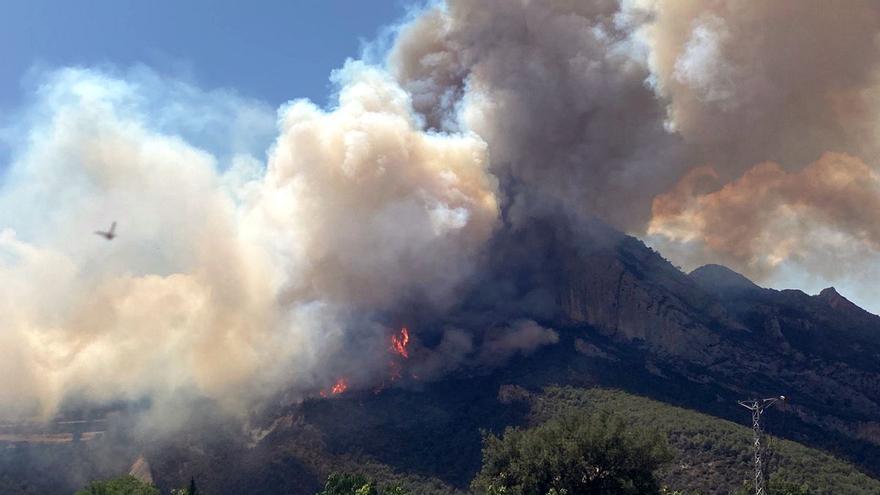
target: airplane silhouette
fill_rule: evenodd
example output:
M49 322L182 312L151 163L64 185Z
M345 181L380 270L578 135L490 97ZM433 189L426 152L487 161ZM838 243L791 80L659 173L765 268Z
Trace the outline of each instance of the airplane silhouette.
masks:
M116 221L113 221L108 231L95 231L94 234L104 237L107 241L114 239L116 236L115 231L116 225Z

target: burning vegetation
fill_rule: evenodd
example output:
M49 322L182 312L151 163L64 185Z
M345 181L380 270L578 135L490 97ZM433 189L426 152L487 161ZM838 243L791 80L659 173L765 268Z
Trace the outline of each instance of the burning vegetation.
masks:
M346 379L343 377L338 379L331 389L331 393L335 395L340 394L344 392L348 389L348 385Z
M319 392L320 396L325 398L331 395L338 395L344 393L349 387L347 379L344 377L339 377L336 381L332 386L329 391L325 390L322 390Z
M400 330L399 335L391 335L391 350L405 359L409 358L407 347L409 343L409 333L407 328L405 326Z
M408 347L410 342L409 329L403 326L400 331L390 336L390 344L389 351L395 356L388 363L388 381L393 383L401 379L403 375L403 367L400 361L395 358L409 359L409 352ZM319 393L320 396L325 398L335 395L339 395L345 392L349 389L349 384L347 378L343 377L339 377L329 390L323 388ZM382 380L380 384L373 389L373 393L378 393L385 389L386 385L386 380ZM412 375L413 379L417 379L416 375Z

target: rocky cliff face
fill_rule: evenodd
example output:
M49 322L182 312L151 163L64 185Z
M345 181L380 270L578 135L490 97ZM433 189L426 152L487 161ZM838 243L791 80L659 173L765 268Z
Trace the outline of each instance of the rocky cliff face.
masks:
M785 412L805 430L813 428L840 437L860 444L866 462L875 472L880 469L880 437L877 433L880 412L880 318L865 311L830 288L813 297L796 290L778 291L759 287L741 275L719 265L704 266L687 276L636 239L623 237L614 246L570 259L557 293L566 323L587 325L613 340L646 350L658 371L671 380L682 379L714 389L720 395L745 397L786 394L793 398Z
M740 333L749 329L731 318L715 297L652 250L634 238L624 238L612 249L601 250L571 261L559 291L559 299L564 314L571 322L588 324L619 340L642 343L650 349L664 355L685 357L697 363L710 364L716 354L715 349L726 332Z
M640 341L660 353L672 355L683 355L698 362L706 362L708 357L707 350L718 343L718 336L709 330L701 314L694 315L686 297L643 282L619 260L600 256L592 256L588 261L589 271L566 285L560 299L565 315L573 322L583 322L595 327L607 335L626 341Z

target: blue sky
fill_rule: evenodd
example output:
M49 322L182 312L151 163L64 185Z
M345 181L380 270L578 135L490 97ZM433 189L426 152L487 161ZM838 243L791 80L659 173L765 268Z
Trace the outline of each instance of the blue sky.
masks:
M330 85L328 78L331 70L340 66L346 58L358 56L363 42L375 39L382 28L402 18L411 2L400 0L371 1L339 0L280 0L248 2L229 0L144 1L126 0L88 0L74 1L36 0L16 0L4 3L0 24L0 110L7 112L20 104L27 87L28 73L34 69L77 65L91 67L110 66L124 68L143 63L164 75L188 81L204 89L233 88L243 96L260 99L273 106L293 98L307 97L321 104L326 103Z

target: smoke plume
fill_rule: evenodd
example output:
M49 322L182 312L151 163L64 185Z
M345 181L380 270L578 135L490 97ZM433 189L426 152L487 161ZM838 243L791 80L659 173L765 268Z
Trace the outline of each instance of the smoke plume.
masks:
M665 111L645 82L650 75L645 53L636 36L641 15L623 11L617 2L511 2L500 0L474 2L453 0L432 10L403 29L389 57L390 69L413 96L414 105L431 128L472 130L484 138L490 147L492 170L505 186L508 221L519 224L535 213L560 208L579 216L598 215L623 228L637 227L648 217L650 206L643 201L626 202L619 199L649 196L674 182L673 171L684 169L677 137L663 129Z
M553 317L551 283L560 268L555 241L577 245L597 236L576 236L598 218L649 240L685 267L719 260L769 283L806 274L824 282L845 278L857 292L880 257L877 124L880 96L878 28L880 11L874 2L764 2L665 0L538 1L450 0L430 6L398 28L384 63L349 61L332 75L337 97L329 109L296 99L276 110L228 91L207 91L136 68L122 74L74 67L44 73L23 108L3 123L0 136L13 150L0 184L0 371L0 416L51 416L73 398L95 402L148 400L155 411L172 411L191 397L205 398L238 413L280 393L300 398L329 387L343 375L352 388L367 388L388 376L388 339L406 323L423 361L409 365L426 376L438 376L460 367L488 365L557 341L557 334L541 325ZM109 243L90 233L117 220L119 237ZM511 282L519 269L541 283L524 289ZM462 300L477 292L480 305Z
M341 88L337 108L326 112L305 101L292 102L279 111L279 131L263 172L252 156L238 155L224 167L214 156L154 127L148 116L132 109L141 97L134 85L86 70L66 70L50 75L36 95L37 104L0 193L4 227L0 240L3 346L2 370L8 377L0 393L4 414L51 415L69 395L94 401L153 399L158 403L179 394L209 397L237 409L284 387L306 390L342 371L358 371L365 381L382 355L361 344L357 370L343 370L341 354L360 339L384 343L386 329L370 315L411 297L435 305L447 304L459 282L473 269L480 248L493 231L497 216L495 179L486 172L486 144L473 134L442 135L419 130L407 96L384 72L352 62L334 76ZM90 232L117 219L119 238L109 243Z
M872 272L878 253L871 209L879 200L875 172L880 157L875 138L877 117L880 9L873 2L854 2L828 10L828 3L815 1L787 3L687 2L657 2L648 6L655 20L640 29L650 48L651 84L667 105L667 128L681 136L697 161L674 188L663 192L653 200L653 216L647 232L656 235L653 242L674 259L690 268L706 262L725 262L762 282L808 284L814 289L837 281L863 297L868 281L855 274ZM876 301L861 299L876 310Z
M847 151L862 144L852 128L874 120L871 116L853 111L860 93L875 86L879 59L876 34L880 23L880 10L874 2L857 1L830 10L827 2L809 0L801 2L766 2L747 5L731 1L686 1L647 2L654 20L640 29L650 48L651 83L667 104L668 126L699 151L702 159L725 169L724 180L730 180L758 162L772 160L786 167L802 167L827 151Z
M718 179L718 174L710 167L694 169L671 191L655 198L653 218L648 230L649 234L659 234L678 243L697 243L706 247L713 256L722 256L737 266L745 266L753 276L761 278L781 262L794 258L828 270L839 270L848 256L880 250L880 226L875 212L880 211L880 178L877 173L858 158L843 153L827 153L817 161L796 172L787 172L778 163L768 162L756 165L739 178L716 190L701 193L699 187L701 181Z

